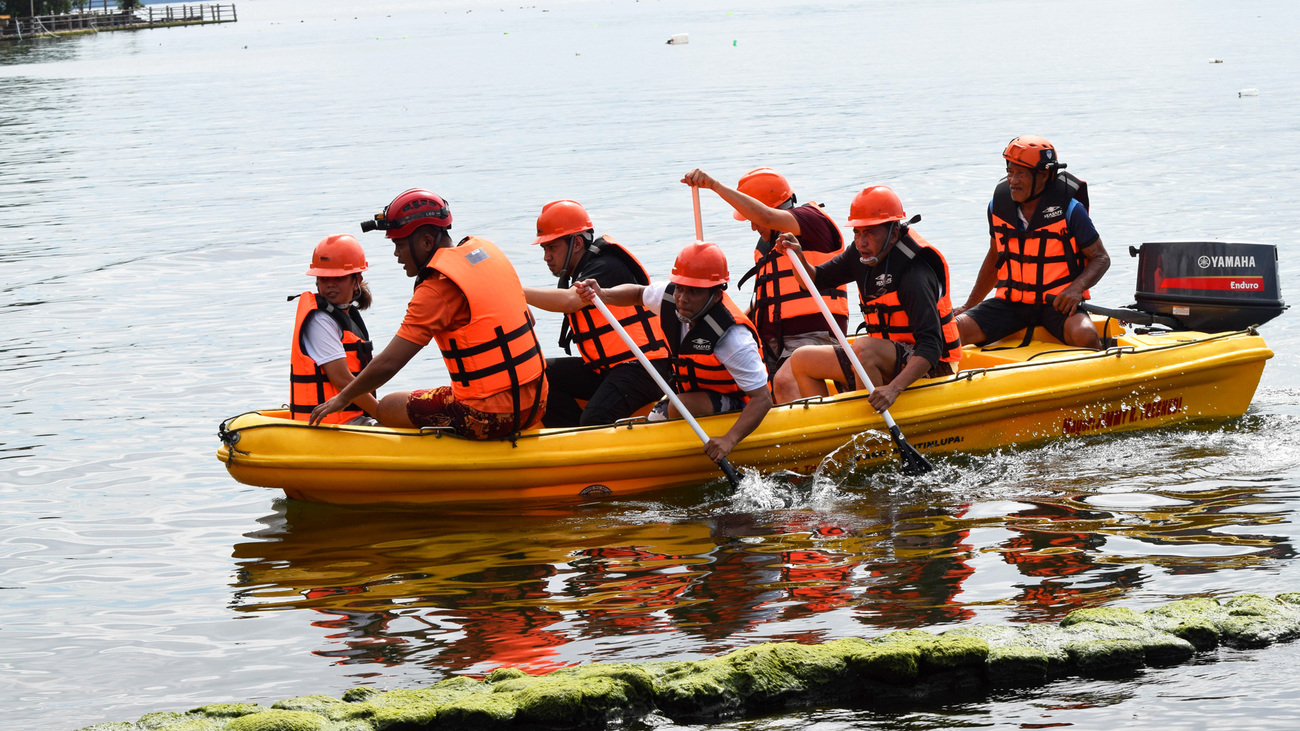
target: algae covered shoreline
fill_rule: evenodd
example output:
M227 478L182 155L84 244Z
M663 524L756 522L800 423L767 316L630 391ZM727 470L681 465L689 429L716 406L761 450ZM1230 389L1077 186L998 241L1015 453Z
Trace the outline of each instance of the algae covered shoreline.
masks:
M1056 625L958 627L938 634L919 630L897 631L870 639L846 638L815 645L768 642L703 660L588 664L534 676L512 668L498 668L479 680L461 675L423 688L382 691L368 687L352 688L339 699L323 695L297 696L266 705L234 702L211 703L182 712L150 712L136 721L95 724L80 731L358 731L533 728L598 729L653 720L680 722L710 721L813 706L932 705L997 689L1029 688L1071 675L1123 679L1147 667L1171 667L1221 646L1254 649L1300 637L1300 593L1283 593L1271 598L1253 593L1224 598L1189 598L1140 612L1121 607L1079 609Z

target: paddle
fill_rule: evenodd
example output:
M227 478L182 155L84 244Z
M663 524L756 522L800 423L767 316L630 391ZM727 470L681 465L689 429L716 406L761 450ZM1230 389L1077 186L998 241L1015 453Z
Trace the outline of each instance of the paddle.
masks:
M792 267L800 278L825 319L831 333L833 333L854 367L859 382L865 384L869 394L874 392L874 387L859 359L836 322L823 299L818 293L811 277L795 254L787 248L785 253ZM919 475L932 471L933 467L928 460L909 444L890 414L887 409L881 413L895 444L899 451L904 475Z
M686 420L701 442L708 444L709 436L704 432L695 419L680 401L675 393L654 368L642 351L600 298L596 297L593 302L614 330L634 354L642 366L681 415ZM739 487L740 475L725 457L717 462L733 488Z
M699 188L695 186L691 186L693 197L694 217L696 236L696 241L703 241L701 209L699 192Z

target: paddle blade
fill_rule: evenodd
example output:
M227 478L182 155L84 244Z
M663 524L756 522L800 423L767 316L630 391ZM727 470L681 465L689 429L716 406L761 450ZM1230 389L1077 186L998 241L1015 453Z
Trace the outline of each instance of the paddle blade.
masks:
M899 427L895 425L890 428L891 437L899 450L903 474L910 476L916 476L933 471L933 466L928 460L906 441Z
M724 473L733 489L738 488L740 483L740 476L737 470L732 465L725 457L717 463Z

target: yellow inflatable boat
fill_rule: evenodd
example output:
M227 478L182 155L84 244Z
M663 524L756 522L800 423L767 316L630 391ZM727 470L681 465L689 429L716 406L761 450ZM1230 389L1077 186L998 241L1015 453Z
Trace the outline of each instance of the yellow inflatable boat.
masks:
M474 442L441 431L342 426L311 426L288 419L286 410L244 413L221 424L219 457L238 482L283 490L291 499L342 504L514 504L526 502L575 503L606 497L622 498L655 490L722 479L690 428L680 420L650 423L638 418L603 427L531 430L514 440ZM1022 346L1018 334L987 348L967 347L957 375L917 382L902 394L890 411L911 444L926 455L993 449L1045 440L1140 429L1240 416L1247 410L1271 351L1253 329L1213 334L1184 331L1119 334L1103 352L1036 340ZM734 449L729 459L738 468L768 472L780 470L811 472L830 453L864 431L875 430L880 439L865 439L860 465L890 461L893 449L882 421L861 391L775 406L758 429ZM712 436L726 432L736 414L701 418L702 428ZM1116 324L1095 317L1100 329L1115 337Z

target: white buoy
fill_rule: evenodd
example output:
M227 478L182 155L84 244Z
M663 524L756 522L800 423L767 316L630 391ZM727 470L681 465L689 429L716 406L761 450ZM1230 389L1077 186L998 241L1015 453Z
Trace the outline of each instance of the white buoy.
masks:
M683 45L689 43L689 35L685 33L681 33L672 35L667 42L667 44L676 45Z
M1209 63L1214 64L1219 64L1223 63L1223 60L1219 58L1211 58L1210 60L1209 58Z
M1259 90L1256 88L1248 88L1242 90L1238 92L1239 97L1255 97L1259 96Z

